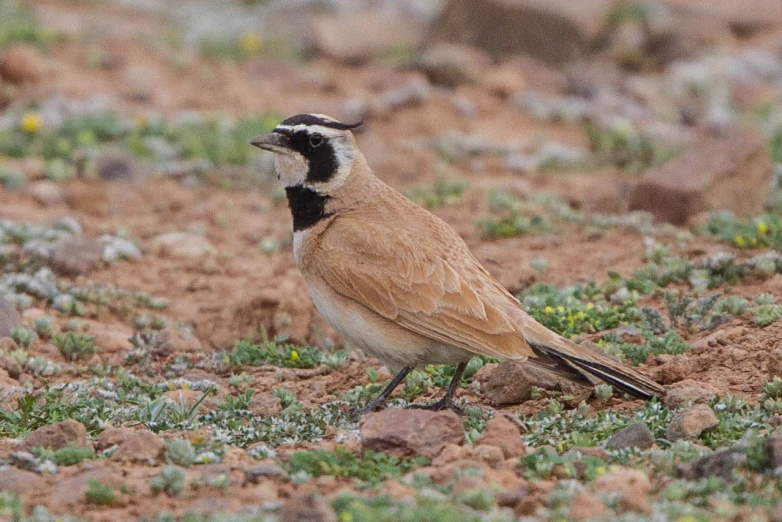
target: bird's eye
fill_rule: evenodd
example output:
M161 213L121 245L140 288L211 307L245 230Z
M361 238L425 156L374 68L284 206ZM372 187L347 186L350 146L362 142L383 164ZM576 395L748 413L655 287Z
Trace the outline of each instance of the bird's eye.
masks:
M314 135L310 136L309 141L310 146L315 147L319 147L323 142L323 137L319 135Z

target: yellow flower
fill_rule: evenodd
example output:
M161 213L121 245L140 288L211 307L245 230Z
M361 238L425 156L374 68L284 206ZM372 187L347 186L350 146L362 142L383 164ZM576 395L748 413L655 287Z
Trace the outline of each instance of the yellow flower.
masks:
M676 520L679 522L698 522L697 518L691 515L686 515L681 517L680 517Z
M588 303L587 302L586 309L589 310L593 310L595 307L594 303L590 303L592 302Z
M595 468L595 473L598 475L604 474L606 471L606 470L605 466L599 466Z
M557 307L557 311L561 313L565 312L565 307L560 305L560 306Z
M546 315L551 315L549 314L553 313L553 308L550 306L546 306L544 310L544 311Z
M769 229L769 225L765 222L762 221L757 224L757 229L760 234L764 235L768 233Z
M40 116L36 113L32 112L28 112L22 117L21 122L21 127L23 131L31 134L36 133L41 129L42 123Z
M742 235L738 235L734 238L734 242L736 246L741 247L745 246L746 242Z
M260 37L255 33L251 32L246 32L241 35L239 43L241 50L248 54L258 54L262 47L262 41Z
M353 522L353 517L351 513L347 512L342 512L339 518L341 522Z
M299 353L295 350L293 350L290 357L293 362L294 360L294 362L299 360Z

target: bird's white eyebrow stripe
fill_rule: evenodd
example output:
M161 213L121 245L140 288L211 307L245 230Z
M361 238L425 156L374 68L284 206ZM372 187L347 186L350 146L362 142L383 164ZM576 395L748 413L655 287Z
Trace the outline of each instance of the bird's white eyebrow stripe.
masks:
M319 125L309 125L305 124L293 125L294 126L280 124L275 127L275 131L284 131L293 133L299 131L314 131L326 137L334 137L342 135L345 132L341 130Z

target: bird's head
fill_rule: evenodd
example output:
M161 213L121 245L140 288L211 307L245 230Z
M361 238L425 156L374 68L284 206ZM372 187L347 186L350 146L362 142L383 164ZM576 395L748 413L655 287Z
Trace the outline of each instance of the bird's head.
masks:
M328 195L340 187L350 173L356 153L356 144L351 131L364 123L346 124L321 114L300 114L286 119L276 126L271 133L257 136L249 143L262 149L273 152L278 177L285 187L305 187L323 195Z

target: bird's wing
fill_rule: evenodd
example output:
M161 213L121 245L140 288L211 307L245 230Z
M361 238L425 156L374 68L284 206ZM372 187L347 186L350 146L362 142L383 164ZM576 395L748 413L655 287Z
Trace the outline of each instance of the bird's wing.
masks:
M523 313L514 298L481 267L458 236L442 222L427 215L428 221L407 227L395 227L393 223L364 220L359 227L338 218L332 222L308 268L337 293L420 335L485 356L516 359L535 355L522 334L518 313Z

